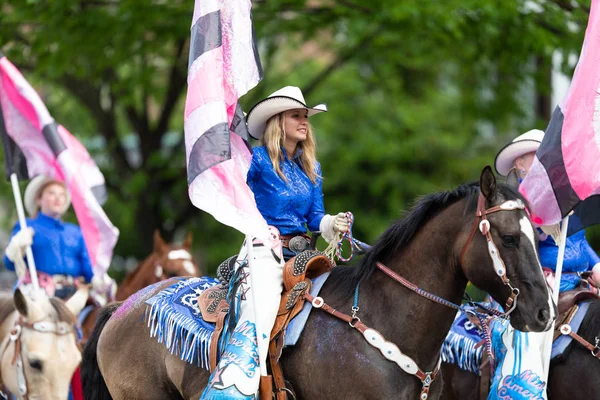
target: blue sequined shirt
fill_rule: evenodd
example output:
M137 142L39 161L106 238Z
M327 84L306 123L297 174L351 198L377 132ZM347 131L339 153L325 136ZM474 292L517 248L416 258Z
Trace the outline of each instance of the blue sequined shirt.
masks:
M37 270L52 275L58 274L69 275L75 278L84 277L87 282L91 281L93 274L91 263L81 230L77 225L66 223L48 216L40 212L36 218L27 220L28 227L32 227L35 232L33 238L32 251ZM15 267L13 262L4 255L4 263L7 269L14 271ZM20 225L17 221L12 233L13 237L20 229Z
M596 263L600 262L600 258L591 247L585 236L585 231L581 230L567 238L563 263L563 272L584 272L590 270ZM558 253L558 248L553 240L550 236L545 240L539 242L539 250L541 266L555 270ZM560 286L560 292L567 290L573 289L580 283L580 278L575 274L564 274L561 279Z
M277 227L282 235L289 235L307 232L306 226L311 231L318 231L321 220L325 214L323 199L321 171L320 164L316 163L315 170L317 177L316 185L312 183L299 163L300 151L297 151L293 159L289 160L283 148L284 158L280 165L284 175L288 179L287 183L279 177L274 169L265 146L253 148L252 162L247 177L247 182L254 194L258 208L268 224Z

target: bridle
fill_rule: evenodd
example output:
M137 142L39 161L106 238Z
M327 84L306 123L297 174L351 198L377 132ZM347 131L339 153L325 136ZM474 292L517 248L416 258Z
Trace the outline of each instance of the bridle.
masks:
M28 400L28 385L24 367L24 363L22 349L21 335L23 330L27 329L42 333L49 333L58 336L62 336L74 334L77 339L76 326L63 321L55 322L45 321L41 321L33 323L24 322L20 315L10 332L8 339L2 353L2 359L10 344L14 342L15 348L11 364L16 365L17 373L17 384L19 393L24 400Z
M491 225L486 215L501 211L523 210L526 208L523 202L519 199L506 201L499 205L486 209L485 206L486 199L480 192L478 200L477 210L475 214L475 220L469 236L460 254L460 264L464 266L464 257L477 229L485 236L488 246L488 252L492 260L494 269L496 273L501 279L504 284L510 288L511 292L505 304L503 316L506 317L516 308L518 296L520 292L519 289L512 286L509 279L506 274L506 267L491 234Z
M197 272L198 267L192 256L188 250L181 248L183 249L176 249L170 250L163 254L162 256L158 257L154 263L154 275L159 281L167 279L170 277L165 273L165 267L162 265L166 265L168 262L179 261L183 262L187 261L191 262L194 266L194 267ZM184 265L184 269L191 274L191 273Z

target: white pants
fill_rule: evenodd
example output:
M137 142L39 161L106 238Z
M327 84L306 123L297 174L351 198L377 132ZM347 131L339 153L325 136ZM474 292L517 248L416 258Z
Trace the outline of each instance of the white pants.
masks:
M230 399L243 398L257 394L261 375L267 375L267 358L270 335L278 311L282 288L283 259L281 243L278 230L270 226L272 240L268 243L263 243L255 238L246 237L236 263L236 272L241 268L240 274L241 282L237 294L239 312L237 324L222 352L220 360L201 399L226 398Z

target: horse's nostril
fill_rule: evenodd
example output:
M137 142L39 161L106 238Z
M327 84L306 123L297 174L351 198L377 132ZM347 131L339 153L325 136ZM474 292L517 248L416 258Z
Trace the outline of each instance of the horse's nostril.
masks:
M550 311L546 309L543 309L539 311L537 317L540 322L545 323L550 320Z

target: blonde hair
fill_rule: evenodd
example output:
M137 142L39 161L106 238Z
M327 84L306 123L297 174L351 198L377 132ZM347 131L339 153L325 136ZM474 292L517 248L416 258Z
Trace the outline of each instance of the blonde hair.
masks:
M266 147L270 159L276 172L283 181L287 182L287 178L283 174L280 164L284 159L284 154L281 149L283 145L285 137L285 130L284 126L285 112L282 112L270 118L267 122L264 135L261 139L260 143ZM304 171L314 185L318 177L316 170L316 144L313 131L312 126L308 123L306 140L297 143L296 150L302 149L302 153L299 157L299 162Z

